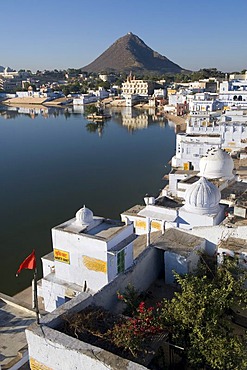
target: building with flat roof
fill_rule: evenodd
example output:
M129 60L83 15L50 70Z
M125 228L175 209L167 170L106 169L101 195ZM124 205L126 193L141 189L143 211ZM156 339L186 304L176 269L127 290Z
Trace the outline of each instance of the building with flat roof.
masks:
M93 215L92 211L84 206L77 212L75 217L52 229L52 233L53 251L42 258L43 272L43 278L39 283L38 295L43 297L45 310L50 312L60 305L81 293L93 294L114 279L117 275L130 267L133 262L133 242L135 238L132 224L125 224L119 221L116 221Z
M123 96L128 95L135 95L146 96L153 95L155 87L161 87L155 81L145 80L138 80L131 74L127 77L127 81L122 84L122 94Z

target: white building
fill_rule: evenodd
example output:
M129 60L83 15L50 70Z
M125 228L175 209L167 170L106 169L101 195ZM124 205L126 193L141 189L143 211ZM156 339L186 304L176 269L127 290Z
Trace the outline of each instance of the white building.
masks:
M220 148L223 141L221 135L217 133L209 135L200 133L196 135L188 133L181 133L177 134L176 147L176 154L172 158L172 167L178 168L186 170L199 170L199 166L200 158L206 155L207 152L212 148Z
M73 98L73 105L83 105L97 102L98 98L95 94L89 93L87 94L82 94L77 98Z
M221 197L220 191L214 184L209 181L204 177L201 177L200 179L189 187L185 193L185 202L184 206L180 208L179 213L179 218L182 220L177 223L179 227L187 229L191 229L191 227L206 226L212 226L217 225L222 222L225 216L224 211L225 207L219 204Z
M237 152L246 147L247 131L247 115L229 115L226 113L217 121L212 120L211 122L203 121L199 121L187 124L186 132L191 135L194 135L195 138L200 135L211 136L215 136L219 135L221 138L221 147L229 152Z
M247 80L247 72L246 70L244 74L235 73L237 74L230 74L229 76L229 80Z
M168 105L172 106L176 106L178 104L185 104L187 101L187 96L186 92L182 91L184 92L179 92L173 93L168 95Z
M217 93L205 92L200 92L193 94L191 94L191 90L180 90L179 92L173 93L168 95L168 101L169 105L171 105L175 106L178 104L184 104L188 103L188 105L190 112L196 112L200 111L205 112L212 112L218 110L219 108L220 110L223 105L218 99L218 95Z
M99 88L99 89L95 91L93 90L90 91L86 94L81 94L78 96L73 98L73 105L83 105L98 102L96 101L101 100L109 97L109 92L107 91L102 87Z
M94 216L92 212L84 206L76 213L76 217L52 229L53 252L50 253L42 258L43 272L43 278L40 282L39 287L39 296L43 297L45 310L50 312L65 302L76 296L82 292L87 292L93 294L114 279L117 275L130 267L133 262L133 241L135 238L133 231L133 225L118 222Z
M206 154L210 148L220 148L224 149L230 153L235 154L246 147L247 137L247 115L245 110L232 109L221 115L219 112L198 112L194 111L187 123L186 133L177 134L176 149L176 153L172 159L172 167L188 170L190 169L199 170L199 164L200 158Z
M206 111L211 112L221 109L223 105L219 100L218 98L218 94L214 93L204 92L202 93L197 93L193 95L187 95L187 100L189 107L190 112Z
M224 81L220 84L219 95L219 99L223 102L225 107L233 107L231 106L240 107L247 107L247 81L245 80L235 80L233 81Z
M153 95L154 97L165 98L166 94L166 89L158 88L160 89L154 89Z
M136 94L125 94L124 96L125 102L125 106L127 107L131 107L137 103L140 102L140 95Z
M98 87L100 88L97 90L91 90L88 92L94 95L99 99L101 100L109 97L109 92L102 87Z
M8 78L13 79L11 78L18 77L19 75L19 73L18 72L14 70L9 67L4 68L1 72L0 70L0 76L5 77L3 78Z
M190 185L187 189L184 196L185 201L184 204L175 203L173 207L165 205L159 205L159 197L156 204L154 199L151 203L150 201L143 209L136 209L136 214L131 214L129 209L121 214L121 219L127 223L130 221L134 222L135 230L137 234L148 233L154 231L154 229L164 231L168 228L193 229L193 227L218 225L224 218L224 211L225 207L219 204L221 199L220 190L212 183L202 176L199 180Z
M99 77L102 81L112 83L115 81L116 81L117 77L113 74L106 74L103 73L99 74Z
M127 95L131 95L134 94L139 95L143 97L148 97L149 95L153 95L155 87L156 87L157 83L153 81L145 80L139 80L130 74L127 78L127 81L122 84L122 94L124 98L126 94Z
M234 164L232 159L230 155L225 151L221 149L216 149L212 148L200 159L199 166L197 171L175 170L174 168L169 175L169 184L162 193L164 195L168 194L168 195L182 199L184 199L186 190L190 187L191 183L192 184L199 179L199 176L203 176L210 180L217 180L217 185L221 191L226 187L233 181L235 181L235 177L233 173ZM198 169L200 171L198 174Z
M132 221L137 234L145 234L159 230L163 232L168 228L193 229L196 227L202 227L219 225L225 218L225 208L234 206L236 209L236 213L244 223L246 216L245 195L247 191L247 184L237 181L233 171L234 164L232 159L229 154L221 149L211 149L208 154L200 160L200 172L192 171L172 171L169 175L169 183L163 190L158 198L147 197L146 206L136 206L122 213L121 217L124 222Z

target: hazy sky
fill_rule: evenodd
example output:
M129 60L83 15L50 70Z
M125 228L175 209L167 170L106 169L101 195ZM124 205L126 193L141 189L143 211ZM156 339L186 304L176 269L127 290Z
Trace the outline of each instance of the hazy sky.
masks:
M22 68L33 70L79 68L91 62L116 41L120 37L130 32L136 34L150 47L186 69L196 70L203 68L215 67L223 71L237 71L247 68L247 0L241 0L134 0L39 0L1 0L0 5L0 11L1 15L0 28L1 41L0 46L0 66L9 66L18 70Z

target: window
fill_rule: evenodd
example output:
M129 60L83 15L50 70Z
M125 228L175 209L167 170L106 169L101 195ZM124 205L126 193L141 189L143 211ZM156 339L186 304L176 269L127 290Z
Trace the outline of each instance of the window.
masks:
M125 269L125 251L124 249L120 251L117 255L117 272L118 274L124 271Z

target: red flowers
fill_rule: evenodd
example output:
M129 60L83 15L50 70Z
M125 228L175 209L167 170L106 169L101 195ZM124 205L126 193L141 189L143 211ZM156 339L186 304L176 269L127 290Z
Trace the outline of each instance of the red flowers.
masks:
M114 342L118 347L122 347L129 350L133 355L137 355L139 351L141 351L144 344L149 337L162 332L166 330L160 318L162 307L161 303L154 306L146 307L145 303L144 301L140 301L141 297L138 293L132 286L128 286L123 294L117 291L117 297L127 305L128 311L127 313L125 309L126 314L133 317L126 318L120 325L115 325L111 332L112 338Z
M145 308L145 303L142 301L139 305L138 309L139 313L143 313Z

